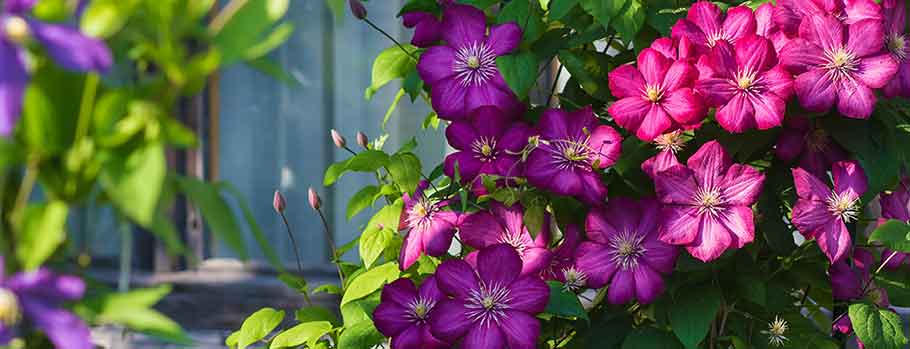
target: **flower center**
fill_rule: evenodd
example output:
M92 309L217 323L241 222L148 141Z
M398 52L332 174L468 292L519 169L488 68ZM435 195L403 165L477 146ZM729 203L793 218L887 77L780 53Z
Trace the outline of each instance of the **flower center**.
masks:
M853 52L843 47L841 47L834 49L825 49L825 59L826 63L822 65L830 79L835 80L852 80L852 74L858 70L859 61Z
M434 307L436 303L435 300L421 297L418 297L408 304L408 308L411 310L410 315L414 321L420 322L426 320L428 314Z
M497 55L484 43L475 42L458 50L456 54L454 65L454 71L458 79L463 86L478 85L484 84L494 76L497 71L495 60Z
M578 270L573 266L563 270L563 276L565 280L564 289L568 291L576 291L586 286L587 276L584 272Z
M719 188L701 188L695 193L694 203L698 208L698 214L707 213L714 216L721 212L724 201Z
M472 150L475 154L474 157L483 162L495 160L496 156L496 146L497 142L495 138L491 137L482 137L475 139L471 146Z
M498 243L503 243L508 245L514 248L519 254L519 255L523 256L528 248L526 243L520 234L515 234L507 232L499 236Z
M591 157L592 151L588 145L586 140L559 139L550 141L553 164L563 170L572 168L585 169L591 169L592 163Z
M886 38L886 46L894 58L900 62L904 62L908 56L907 48L907 44L904 36L898 33L890 33Z
M428 200L424 197L421 197L408 212L408 215L406 221L408 227L413 228L422 226L430 223L434 214L438 209L436 202Z
M662 90L658 86L650 85L646 85L645 89L645 93L646 99L653 103L659 102L663 94Z
M611 251L611 261L624 270L636 267L638 264L638 259L642 257L648 250L643 246L644 235L629 231L624 231L612 237L609 243Z
M510 308L511 298L509 289L498 284L494 284L489 286L482 281L478 288L470 291L465 304L467 310L466 314L469 320L482 325L497 324L505 318L505 312Z
M21 311L17 297L13 292L5 288L0 288L0 323L7 327L10 327L16 324L21 318Z
M787 321L777 316L776 316L774 320L768 324L768 329L765 331L761 331L765 334L769 336L769 344L775 347L779 347L783 346L788 339L785 335L789 328Z
M712 33L707 33L706 37L708 46L713 48L717 43L721 41L725 41L732 44L731 40L729 38L726 34L721 28Z
M851 192L840 193L832 192L831 196L828 197L827 201L828 209L833 215L842 219L846 224L854 221L859 217L859 198L855 197Z
M670 151L674 154L683 149L685 142L681 136L681 132L675 131L663 134L655 138L654 142L655 142L657 148L662 151Z
M15 43L22 44L26 42L29 37L30 31L27 22L22 17L16 16L8 16L3 22L3 32L8 39Z

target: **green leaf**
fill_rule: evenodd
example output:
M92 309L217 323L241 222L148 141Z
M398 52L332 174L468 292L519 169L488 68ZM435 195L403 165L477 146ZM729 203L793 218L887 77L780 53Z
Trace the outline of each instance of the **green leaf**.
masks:
M869 242L879 242L890 249L903 252L910 252L910 225L902 221L891 219L877 227L872 233L869 238ZM888 257L883 255L882 258L886 258Z
M338 349L357 349L370 348L382 342L386 338L381 334L379 333L371 321L362 321L348 328L340 335L338 343Z
M152 223L148 228L153 234L163 242L168 252L172 254L179 255L185 254L187 250L181 239L176 227L170 217L160 213L155 216L155 218Z
M497 66L504 79L515 94L522 100L527 98L529 92L536 82L537 78L537 59L535 55L528 51L520 51L514 54L499 56L496 60Z
M869 348L901 348L909 342L903 332L903 325L899 315L892 311L887 309L880 309L873 305L869 304L851 304L849 307L849 316L853 325L854 331L859 339Z
M622 346L622 349L683 349L682 345L668 332L651 327L643 327L631 332L625 339Z
M223 241L244 260L248 259L248 254L245 245L242 231L230 208L220 193L218 187L190 177L177 177L176 179L180 188L187 196L194 205L201 211L202 215L214 234Z
M388 263L378 266L359 275L351 281L343 296L340 304L343 306L347 303L366 296L377 290L387 283L395 280L400 276L398 262L388 262Z
M32 74L31 81L25 91L22 110L22 116L18 128L30 153L35 153L43 155L52 155L64 151L68 145L72 144L76 123L85 77L60 70L50 63L40 68Z
M379 187L371 185L363 188L360 190L349 200L346 213L346 219L349 220L364 209L371 206L374 201L374 199L379 192Z
M388 171L393 180L399 187L402 192L413 193L416 189L421 179L422 166L418 157L412 153L407 152L403 153L398 153L392 156L387 166Z
M411 71L415 68L417 61L408 54L409 53L416 56L417 50L413 45L405 44L403 49L396 44L384 50L375 58L372 68L372 78L371 86L367 88L365 95L367 99L370 99L374 93L394 79L403 78ZM407 50L407 54L404 50Z
M21 234L17 234L16 249L16 255L25 270L33 270L39 267L55 252L59 245L66 240L65 228L68 211L67 205L60 201L51 201L45 204L34 204L26 208L22 222Z
M622 10L630 0L579 0L580 4L585 11L593 16L597 22L601 24L604 28L608 28L613 18L620 14Z
M89 317L94 323L105 324L121 324L128 328L173 342L187 344L192 341L177 323L152 308L152 307L171 291L171 286L163 285L154 288L136 289L128 292L112 293L103 293L87 299L76 306L75 311L84 317Z
M505 5L499 13L495 23L500 24L513 22L520 26L523 34L522 41L526 43L530 43L536 41L543 33L545 29L545 25L542 19L542 11L537 0L512 0Z
M165 180L167 165L163 146L157 142L150 142L128 153L117 152L106 162L100 173L99 180L107 195L122 212L128 217L144 227L151 227L156 215L160 196Z
M243 349L252 344L255 343L269 335L281 322L284 318L285 314L284 310L278 310L268 307L259 310L252 314L243 322L239 331L239 336L237 341L238 349Z
M317 321L313 322L307 322L299 324L275 336L270 343L269 348L278 348L297 347L306 343L308 345L312 347L322 336L331 331L333 327L331 323L326 321Z
M679 290L669 311L669 318L673 331L686 348L692 349L697 348L699 343L705 338L712 322L721 305L722 295L719 290L710 285L690 285Z
M459 0L456 2L460 3L474 6L478 8L483 10L500 1L498 0Z
M88 36L105 39L119 32L131 17L137 5L137 1L133 0L96 0L89 2L80 19L80 31Z
M359 252L366 268L370 268L373 264L387 247L394 237L394 233L390 228L376 229L367 228L361 236L359 248Z
M281 46L290 38L294 31L294 25L286 22L279 25L263 39L254 45L248 48L243 54L243 60L254 60L262 57Z
M405 94L405 89L401 88L396 94L392 102L389 106L383 118L381 125L381 128L385 133L387 124L395 110L399 104L402 98ZM369 99L369 97L366 98Z
M562 283L555 281L547 281L550 291L549 301L544 312L565 318L574 319L582 319L586 321L590 321L587 313L580 302L576 294L565 289Z
M265 34L273 25L283 18L288 8L289 0L249 0L244 2L233 12L229 9L223 10L214 20L210 28L214 33L213 44L221 51L224 65L229 65L242 59L248 55L250 50L255 48L263 43Z
M646 17L646 13L643 5L640 0L629 0L622 12L615 18L611 24L613 28L615 28L625 42L631 42L642 27Z
M608 86L608 76L610 64L608 56L585 50L560 50L558 56L560 61L573 78L577 79L583 90L592 96L602 101L606 101L612 98Z
M340 326L341 324L337 316L332 312L324 308L315 306L310 306L299 309L295 313L295 319L300 322L326 321L335 326Z
M549 20L553 21L561 19L569 13L571 9L579 3L579 0L551 0L549 4L548 15Z
M332 164L326 171L323 182L325 186L329 186L333 184L345 173L350 171L361 172L372 172L387 165L390 159L389 155L379 150L365 150L346 160Z

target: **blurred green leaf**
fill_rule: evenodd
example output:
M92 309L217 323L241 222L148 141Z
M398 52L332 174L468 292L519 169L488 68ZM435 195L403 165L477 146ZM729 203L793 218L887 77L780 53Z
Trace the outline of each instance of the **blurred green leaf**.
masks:
M615 28L620 35L624 42L628 43L632 41L641 29L646 17L644 6L640 0L629 0L621 12L611 24L613 28Z
M26 208L22 221L21 233L17 234L16 249L16 255L25 270L34 270L42 265L66 239L65 227L68 211L67 205L60 201L51 201L44 204L33 204Z
M84 300L81 305L77 305L76 311L84 317L88 317L97 323L106 324L121 324L128 328L173 342L184 344L188 344L192 341L178 324L151 307L158 302L165 296L171 292L171 286L163 285L159 287L140 289L119 293L103 293Z
M548 19L551 21L559 20L569 13L570 10L580 2L580 0L551 0L549 4L549 8Z
M870 244L873 242L879 242L885 246L892 250L908 253L910 253L910 225L902 221L891 219L876 228L869 237ZM883 255L883 259L888 257Z
M229 65L247 57L249 51L262 43L267 31L283 18L288 8L289 0L232 0L212 22L210 28L213 35L213 44L221 51L223 64ZM258 52L259 57L264 54L262 52Z
M704 339L708 332L710 325L721 305L722 296L719 290L712 286L706 285L695 287L695 285L678 290L669 312L669 318L673 331L687 349L697 348L699 343Z
M253 60L264 56L275 49L279 47L283 44L290 38L294 31L294 25L286 22L279 25L261 41L246 50L244 54L244 60Z
M108 38L120 31L129 20L138 5L138 1L134 0L94 0L89 2L80 20L80 28L83 33L89 36L100 38Z
M333 327L331 323L326 321L315 321L302 323L282 332L274 337L270 343L269 348L280 348L297 347L306 344L312 347L322 336L331 331Z
M284 271L284 266L275 250L258 223L248 201L241 191L236 186L229 182L224 181L217 184L217 185L231 195L240 208L250 230L260 249L275 270L279 271Z
M218 237L244 260L248 259L248 253L246 249L241 229L230 208L221 195L218 188L213 185L194 178L178 176L177 182L182 192L186 194L190 201L201 211L202 215L214 234Z
M32 74L31 81L25 92L22 113L19 128L29 152L45 155L52 155L62 152L73 142L76 126L76 117L79 113L79 106L85 77L60 70L51 65L44 65Z
M128 217L144 227L152 226L157 211L159 199L165 179L167 166L163 146L155 141L144 145L128 153L117 151L107 161L101 171L99 180L106 193L119 209Z
M550 291L550 296L545 312L546 313L570 319L582 319L586 321L590 321L587 313L583 307L575 293L564 288L562 283L555 281L547 281Z
M337 316L332 312L325 308L314 306L310 306L299 309L295 313L295 319L299 322L326 321L335 326L340 326L341 324Z
M595 18L604 28L608 28L614 17L620 14L622 10L627 4L627 2L632 0L578 0L584 10Z
M512 0L504 6L497 16L496 23L499 24L514 22L522 28L522 42L529 43L536 41L541 35L545 29L545 25L542 19L542 11L537 0Z
M285 314L284 310L278 310L266 307L257 311L246 318L241 326L237 340L238 349L243 349L255 343L269 335L281 322L284 318Z

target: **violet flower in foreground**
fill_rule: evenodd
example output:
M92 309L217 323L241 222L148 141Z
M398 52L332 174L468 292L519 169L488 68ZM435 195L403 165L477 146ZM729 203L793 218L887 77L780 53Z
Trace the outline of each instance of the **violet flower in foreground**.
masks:
M444 163L444 171L447 176L455 179L455 168L457 163L460 177L464 183L472 182L480 174L488 174L506 177L522 177L521 152L527 145L529 137L533 135L533 131L527 124L520 122L512 122L511 118L503 113L497 108L488 106L477 108L465 121L455 121L446 128L446 136L450 145L458 151L447 156Z
M437 304L435 315L429 319L433 336L453 343L461 341L461 348L470 349L535 348L541 328L539 320L535 316L544 311L549 299L549 286L536 275L519 276L523 265L519 256L509 245L499 244L480 250L476 270L463 260L447 260L438 267L436 276L440 289L451 298Z
M884 46L894 59L899 65L898 71L883 89L883 94L888 97L902 96L903 97L910 97L910 39L907 34L906 27L906 21L907 13L905 0L884 0L882 3L882 11L884 18L885 40Z
M660 205L656 200L650 199L635 201L623 198L612 198L605 208L592 210L588 215L586 221L586 231L590 241L581 243L577 250L577 267L587 278L587 285L592 288L599 288L609 284L608 299L611 304L624 304L634 299L643 304L650 304L664 291L665 287L662 275L672 273L678 254L678 248L658 240L658 230Z
M882 217L878 223L883 223L891 219L898 220L904 222L910 222L910 179L904 178L892 192L880 194L881 213ZM884 248L881 255L887 269L896 269L906 265L910 265L910 253L899 252L893 251L887 248ZM889 258L893 252L894 256Z
M740 248L754 240L754 226L752 206L756 201L763 185L765 176L750 166L739 164L734 164L727 153L716 140L706 143L693 155L688 160L686 166L678 165L658 173L654 180L657 197L663 205L661 215L660 240L670 244L684 246L692 256L706 263L717 258L729 248Z
M375 326L384 336L391 338L391 349L438 349L449 348L450 345L434 337L430 331L429 320L433 315L437 304L447 298L439 289L435 276L430 276L423 281L418 290L411 279L399 279L385 286L381 294L381 301L373 313Z
M111 52L103 41L90 38L80 33L76 28L66 25L44 23L28 16L36 0L5 0L0 15L0 136L7 136L11 134L20 116L25 89L29 81L24 48L30 39L34 39L40 43L54 62L66 70L83 72L88 71L105 72L112 63Z
M781 62L786 69L797 76L794 85L801 107L813 112L828 112L836 103L839 113L851 118L866 119L871 115L877 98L872 90L884 87L892 78L898 69L897 63L888 52L883 52L884 35L881 21L863 20L846 26L830 15L813 15L804 19L800 27L800 37L787 44L780 52Z
M414 28L414 33L411 42L414 46L423 48L431 46L441 39L441 30L442 26L439 19L434 14L427 12L410 12L402 15L403 25L407 28Z
M400 254L400 268L405 271L417 260L422 253L432 256L439 256L445 254L448 250L455 233L455 228L458 218L455 212L443 209L448 205L448 201L440 201L427 197L424 193L429 184L425 181L421 181L413 196L405 193L403 197L404 205L400 220L399 230L408 230L407 236L404 240Z
M537 239L533 238L523 220L523 207L519 204L508 207L494 201L488 211L479 211L465 216L459 226L459 233L462 240L465 244L477 249L481 249L500 244L505 244L513 248L519 255L522 261L521 275L528 275L537 273L549 265L552 254L548 249L547 243L550 234L549 227L549 216L545 217L542 231L537 233Z
M600 124L590 107L571 112L560 109L550 109L545 111L538 122L538 130L540 134L540 143L527 159L525 175L531 185L562 195L573 196L591 205L601 205L607 195L607 189L600 177L600 170L612 165L620 158L622 138L612 127Z
M814 121L802 116L791 116L785 120L783 128L778 137L775 148L775 155L782 160L789 162L799 159L799 167L820 178L827 178L827 172L834 162L848 159L848 154L824 129L813 126Z
M502 77L496 64L496 57L510 53L518 48L522 35L520 27L514 22L491 26L487 35L486 15L480 10L468 5L455 4L445 7L442 20L442 38L447 45L429 47L421 56L416 68L421 78L431 89L432 108L438 112L440 118L451 120L459 120L481 106L496 106L509 115L516 115L523 107Z
M862 207L860 199L867 189L867 178L859 163L851 160L835 162L832 168L834 190L831 189L817 177L800 168L795 168L792 172L798 197L792 211L792 222L802 235L809 239L815 239L831 263L839 262L847 253L852 246L852 241L850 233L845 224L858 220Z
M0 277L0 328L0 344L8 344L16 334L16 330L22 321L26 321L43 332L55 347L61 349L90 349L94 347L91 340L89 328L78 316L63 308L64 302L78 300L84 295L85 285L79 277L64 275L54 275L51 271L42 268L35 271L18 273L5 278ZM2 272L2 262L0 262L0 272Z
M672 28L672 38L686 37L703 53L720 42L725 42L732 44L742 38L756 33L756 22L752 9L746 6L739 6L731 8L725 13L716 5L708 1L699 1L692 5L688 12L686 18L678 20Z
M732 133L741 133L752 128L763 130L779 126L783 121L787 101L792 93L792 76L779 65L773 45L768 39L754 35L739 39L734 45L719 43L711 50L706 61L708 69L712 72L710 77L700 79L696 84L696 90L705 96L705 102L710 106L717 107L716 119L723 128Z

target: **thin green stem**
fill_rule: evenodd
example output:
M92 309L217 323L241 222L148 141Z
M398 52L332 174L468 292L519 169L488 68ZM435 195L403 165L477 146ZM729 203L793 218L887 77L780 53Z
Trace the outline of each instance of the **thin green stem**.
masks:
M332 262L336 267L342 286L344 286L345 282L343 273L338 263L340 262L333 236L326 219L321 209L316 209L317 213L320 218L323 225L327 241L332 254Z
M14 223L18 223L22 217L21 217L31 195L38 176L38 160L33 159L28 162L24 176L20 184L11 214L11 218Z
M91 120L91 116L97 91L99 85L100 79L99 75L95 73L89 73L86 78L82 96L80 106L77 122L77 127L74 142L77 142L83 138L87 133Z
M397 40L385 31L380 28L367 18L365 18L362 20L374 29L382 34L397 45L400 49L415 61L417 61L417 57L413 53L409 51Z
M278 211L282 219L284 224L292 246L296 260L297 268L301 278L304 273L297 243L294 235L287 219L283 211ZM308 306L312 306L312 302L310 298L308 290L304 289L302 293L304 299Z

